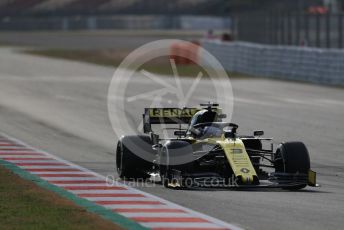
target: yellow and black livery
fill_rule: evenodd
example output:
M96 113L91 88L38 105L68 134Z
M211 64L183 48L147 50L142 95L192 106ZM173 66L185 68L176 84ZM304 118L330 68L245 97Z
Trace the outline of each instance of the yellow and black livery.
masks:
M264 187L268 188L277 187L288 189L300 189L308 186L316 186L316 174L311 170L309 154L305 145L301 142L289 142L281 143L275 150L271 138L263 138L264 131L256 131L251 135L240 135L237 131L239 125L221 121L226 117L216 103L207 103L198 108L146 108L143 115L143 127L145 135L123 136L118 143L116 153L116 168L121 178L146 178L152 175L159 175L165 187L178 187L221 186L247 188ZM176 138L162 138L151 129L153 124L177 125L174 132ZM263 149L263 142L270 142L269 149ZM141 157L139 152L148 152L148 157ZM148 145L136 145L142 140ZM130 143L136 143L134 148L130 148Z

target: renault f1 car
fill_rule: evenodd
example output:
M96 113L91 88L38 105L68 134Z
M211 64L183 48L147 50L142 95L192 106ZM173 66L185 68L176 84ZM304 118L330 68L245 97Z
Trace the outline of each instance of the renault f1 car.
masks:
M116 169L121 179L143 179L155 175L159 175L162 183L165 187L184 187L222 186L244 188L266 187L271 188L275 187L293 190L301 189L307 186L316 186L316 173L311 170L309 153L305 145L301 142L286 142L279 144L275 150L271 138L265 138L263 131L254 131L253 135L241 135L237 132L239 128L237 124L221 121L226 117L218 106L218 104L201 104L201 108L146 108L143 117L144 135L134 135L122 136L118 142L116 150ZM172 124L177 125L174 132L175 138L162 138L151 129L153 124ZM182 129L182 125L187 125L186 129ZM269 146L266 150L265 146Z

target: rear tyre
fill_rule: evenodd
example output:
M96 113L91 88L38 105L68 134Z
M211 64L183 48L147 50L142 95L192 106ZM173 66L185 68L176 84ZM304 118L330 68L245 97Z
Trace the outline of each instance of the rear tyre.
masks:
M152 144L151 140L149 136L141 135L133 136L125 136L120 139L117 144L116 153L116 169L118 174L120 178L125 179L145 179L150 177L148 173L153 167L153 160L156 152L152 148ZM143 151L149 155L145 157L147 157L149 161L142 158L137 154Z
M276 154L280 159L276 164L276 172L288 173L293 174L305 174L307 175L310 168L310 159L308 151L304 143L300 142L287 142L281 144L278 148ZM307 183L303 184L286 188L290 190L296 190L301 189L307 186Z

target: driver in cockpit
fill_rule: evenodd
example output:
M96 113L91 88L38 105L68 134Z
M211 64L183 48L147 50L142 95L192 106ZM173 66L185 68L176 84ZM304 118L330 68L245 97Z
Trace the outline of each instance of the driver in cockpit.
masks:
M203 126L197 127L197 125L204 123L210 123L219 121L217 112L205 109L198 111L193 117L190 123L189 129L188 129L187 133L192 135L195 137L200 138L204 138L217 137L221 136L223 132L220 128L212 126L211 125L211 124Z

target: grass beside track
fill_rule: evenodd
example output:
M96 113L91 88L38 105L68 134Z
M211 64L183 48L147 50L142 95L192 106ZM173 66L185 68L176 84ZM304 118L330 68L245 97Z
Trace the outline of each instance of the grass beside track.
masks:
M60 197L56 194L41 188L32 182L26 181L2 166L0 166L0 223L1 229L55 229L122 229L111 222L104 219L77 206L71 201Z
M63 59L80 61L99 65L117 67L130 52L131 51L125 50L76 50L54 49L40 49L38 50L28 50L24 52L26 53L36 55L49 57ZM141 68L153 73L165 75L173 75L171 65L169 60L166 56L166 58L162 58L154 59L149 62L144 64ZM187 77L196 77L200 71L203 72L203 76L208 76L207 72L201 66L195 65L189 64L191 65L177 65L178 72L180 76ZM246 78L250 76L242 74L235 73L231 73L227 72L228 76L238 78Z

